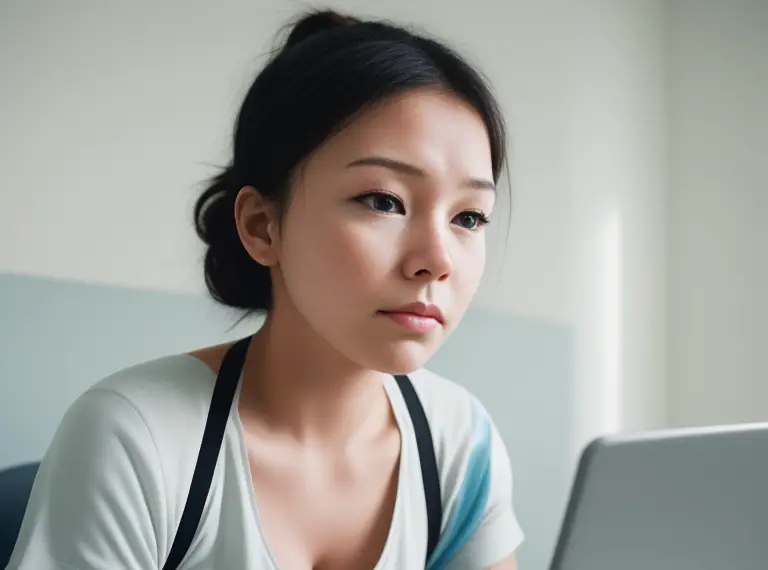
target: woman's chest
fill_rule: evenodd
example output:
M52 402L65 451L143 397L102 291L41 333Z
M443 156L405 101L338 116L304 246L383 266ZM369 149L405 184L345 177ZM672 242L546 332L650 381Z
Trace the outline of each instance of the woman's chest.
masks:
M426 516L418 462L409 457L410 446L403 446L402 452L383 453L366 458L364 466L338 462L322 462L282 457L265 460L258 450L254 454L225 442L194 551L190 553L188 568L235 567L246 569L324 570L418 568L424 566L426 543Z
M265 546L280 568L328 570L374 569L388 541L396 509L399 481L399 438L388 445L386 441L378 448L357 454L335 453L331 450L296 450L252 444L248 444L249 474L252 482L255 517Z

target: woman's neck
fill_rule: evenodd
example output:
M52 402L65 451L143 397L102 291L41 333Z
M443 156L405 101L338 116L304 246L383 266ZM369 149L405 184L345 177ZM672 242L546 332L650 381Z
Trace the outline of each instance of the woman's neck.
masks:
M295 439L302 442L323 445L346 446L375 437L395 422L383 386L381 373L365 369L345 358L316 333L296 311L285 310L277 316L271 315L261 329L253 336L244 367L243 384L239 405L242 418L250 424L251 429L266 429Z

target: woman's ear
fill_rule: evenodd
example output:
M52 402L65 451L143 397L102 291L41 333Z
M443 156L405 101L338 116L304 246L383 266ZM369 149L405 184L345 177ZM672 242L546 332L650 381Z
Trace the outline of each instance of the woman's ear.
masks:
M254 187L246 186L239 191L235 201L234 213L238 232L241 241L248 254L256 261L262 265L269 267L274 265L278 262L277 251L277 213L277 208L273 202L263 197Z

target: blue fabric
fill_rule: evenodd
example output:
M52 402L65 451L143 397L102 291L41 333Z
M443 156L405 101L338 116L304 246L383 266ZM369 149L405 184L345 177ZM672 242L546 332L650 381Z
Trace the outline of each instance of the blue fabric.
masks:
M31 463L0 471L0 568L6 568L16 542L34 481L39 467L39 463Z
M487 505L490 490L491 478L491 441L492 431L490 418L478 404L475 411L472 448L468 458L466 473L453 508L433 554L427 563L426 570L443 570L451 560L475 533L481 522Z

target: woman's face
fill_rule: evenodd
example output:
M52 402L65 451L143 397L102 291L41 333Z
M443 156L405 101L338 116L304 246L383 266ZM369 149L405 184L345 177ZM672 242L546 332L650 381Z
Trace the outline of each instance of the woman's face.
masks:
M491 213L495 198L489 137L482 119L469 105L448 94L424 89L398 96L373 108L324 144L310 157L299 173L276 240L275 286L276 312L287 299L307 324L341 354L363 367L392 374L409 372L421 367L459 323L479 285L485 267L486 251L485 222ZM431 317L415 317L410 312L432 311Z

